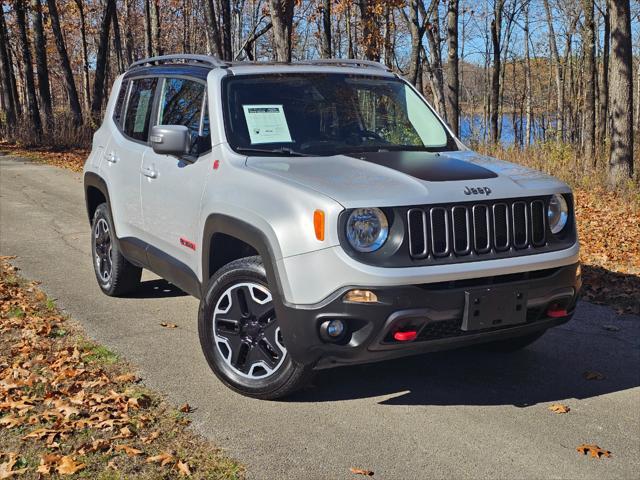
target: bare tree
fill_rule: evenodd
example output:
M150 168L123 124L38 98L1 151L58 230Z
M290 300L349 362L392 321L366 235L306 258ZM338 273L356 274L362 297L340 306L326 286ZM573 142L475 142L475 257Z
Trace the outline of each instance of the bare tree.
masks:
M556 124L557 140L561 142L564 137L564 126L563 122L564 116L564 94L563 71L562 64L558 50L552 12L549 4L549 0L543 0L545 9L548 27L549 44L555 68L556 96L557 103L556 116Z
M491 39L493 56L491 80L490 101L490 108L491 112L490 116L491 138L491 142L495 144L499 143L499 125L498 125L500 113L500 93L501 57L501 39L502 17L504 8L505 0L495 0L494 15L491 25Z
M608 108L609 96L609 64L610 42L610 19L608 3L609 2L605 1L603 16L604 29L602 54L601 71L598 83L599 92L598 121L596 124L597 133L596 134L598 145L604 145L608 134L609 116Z
M222 15L223 49L223 58L226 60L232 60L233 54L232 50L231 37L231 9L230 0L220 0L221 11Z
M293 19L295 0L269 0L269 4L271 19L273 26L275 56L277 61L290 62L292 57L292 39Z
M72 114L76 125L82 124L82 114L79 99L71 66L67 52L61 27L56 2L56 0L47 0L52 28L64 76L64 81L70 108Z
M9 43L4 15L4 9L0 7L0 65L2 73L2 82L4 98L5 99L4 106L6 110L6 123L10 130L14 128L18 115L18 107L19 105L15 88L13 69L12 63L10 62L8 50L9 48Z
M91 111L92 119L96 124L99 123L99 119L103 103L105 80L105 76L109 43L110 26L116 6L116 0L106 0L103 16L99 33L99 38L94 85L92 98Z
M595 118L596 114L595 95L596 70L595 65L595 32L594 9L594 0L582 0L583 10L584 10L583 39L585 80L584 87L585 102L584 103L584 124L583 141L584 153L587 165L592 164L595 151Z
M40 99L44 113L46 129L50 129L53 124L53 112L49 76L46 46L40 0L32 0L31 5L32 5L35 47L36 64L38 80L38 88Z
M160 15L159 0L149 0L149 4L150 8L149 12L150 18L151 40L154 55L163 55L163 49L161 43L161 28Z
M630 0L608 0L610 13L611 29L611 64L610 69L611 81L610 90L611 114L613 119L611 135L611 153L609 163L609 181L612 186L616 186L633 176L633 69L632 42L630 4Z
M14 5L17 25L19 30L20 41L26 88L29 120L38 141L42 135L42 125L37 101L29 38L27 27L24 0L14 0Z
M332 58L332 37L331 14L331 6L332 0L322 0L322 58Z
M447 86L446 90L447 114L447 119L449 124L456 135L459 135L459 69L458 46L458 32L459 4L458 0L449 0L447 19L448 56L447 69Z
M220 33L220 28L216 14L215 5L213 0L204 0L205 12L205 22L207 27L208 33L209 50L213 53L214 52L218 57L222 58L224 54L222 39Z
M532 88L532 82L531 63L529 41L530 43L530 19L529 15L530 3L528 0L524 7L524 28L525 78L525 99L526 121L524 135L524 143L527 147L530 146L533 127Z
M86 112L89 112L91 103L90 98L90 88L89 65L88 51L86 37L86 25L83 0L75 0L77 5L80 19L81 31L81 48L82 56L83 78L83 93L84 107Z

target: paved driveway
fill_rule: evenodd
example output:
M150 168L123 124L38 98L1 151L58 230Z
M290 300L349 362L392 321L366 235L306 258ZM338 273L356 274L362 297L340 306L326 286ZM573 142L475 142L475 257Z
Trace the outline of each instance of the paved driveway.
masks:
M89 335L139 366L146 385L166 394L176 404L187 402L195 408L193 427L247 465L252 479L355 478L348 470L353 466L372 469L377 479L449 478L638 478L640 470L640 317L615 315L610 309L581 302L572 322L551 331L531 347L516 354L496 355L471 351L446 352L375 365L337 369L321 373L311 387L286 401L268 402L244 398L223 387L210 372L201 353L196 330L197 301L151 275L144 275L145 283L134 298L113 299L99 293L90 262L89 229L84 208L81 176L56 168L31 163L16 158L0 157L0 255L17 255L15 262L28 278L42 280L44 290L86 329ZM579 456L574 448L585 441L613 451L614 458L599 461ZM571 413L556 416L546 408L557 401L570 405ZM588 370L598 370L607 377L600 381L586 381L581 374ZM164 329L158 325L164 320L179 324L179 329ZM604 330L602 325L613 325L617 331Z

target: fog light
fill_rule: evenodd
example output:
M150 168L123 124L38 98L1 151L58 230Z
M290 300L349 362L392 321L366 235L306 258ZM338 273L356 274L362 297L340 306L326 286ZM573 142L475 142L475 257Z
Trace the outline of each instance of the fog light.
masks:
M319 331L320 336L322 340L329 342L339 342L344 339L347 333L347 325L345 321L338 319L329 319L324 321L320 324Z
M377 303L378 299L377 295L373 292L368 290L351 290L344 295L344 301L350 302L361 303Z
M345 328L344 323L340 320L332 320L328 322L326 329L327 335L332 338L337 338L341 336Z

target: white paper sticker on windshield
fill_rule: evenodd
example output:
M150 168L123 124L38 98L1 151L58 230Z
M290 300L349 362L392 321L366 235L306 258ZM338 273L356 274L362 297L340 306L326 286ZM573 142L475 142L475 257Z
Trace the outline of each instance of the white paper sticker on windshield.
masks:
M292 140L282 105L243 105L246 122L252 144L275 143L285 142L290 143Z

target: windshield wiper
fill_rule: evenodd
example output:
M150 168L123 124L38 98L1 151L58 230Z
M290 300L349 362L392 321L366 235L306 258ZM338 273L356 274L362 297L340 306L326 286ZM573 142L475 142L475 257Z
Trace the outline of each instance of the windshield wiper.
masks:
M265 149L246 147L236 147L235 151L244 153L265 154L276 154L292 156L312 156L312 155L296 151L290 148L286 147L281 147L273 149Z

